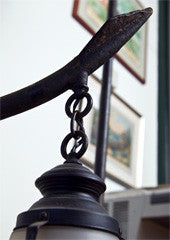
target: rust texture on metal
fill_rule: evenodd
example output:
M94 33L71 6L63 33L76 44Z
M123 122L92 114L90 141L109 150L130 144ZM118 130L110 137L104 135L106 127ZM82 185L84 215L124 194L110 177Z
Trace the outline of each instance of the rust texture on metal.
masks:
M33 108L42 104L58 96L69 89L75 90L78 87L88 84L81 81L84 77L82 76L92 74L93 72L107 61L116 54L119 50L138 30L147 20L151 16L152 12L152 8L145 8L147 9L135 11L127 14L119 15L106 21L106 22L94 36L80 53L79 55L61 69L48 76L41 80L29 86L17 91L4 96L0 98L1 104L1 120L6 118L23 112Z

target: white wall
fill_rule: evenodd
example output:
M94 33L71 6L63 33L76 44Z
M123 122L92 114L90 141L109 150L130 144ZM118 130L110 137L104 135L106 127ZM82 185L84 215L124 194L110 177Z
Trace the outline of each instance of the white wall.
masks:
M1 96L26 86L52 73L64 65L79 53L79 52L89 40L91 36L82 26L71 17L73 4L73 0L33 0L1 0L1 10L2 16L0 24L1 38ZM69 91L56 99L32 110L5 120L1 122L1 164L0 168L1 174L1 222L0 239L4 240L8 239L10 233L15 225L16 217L19 213L28 209L41 195L34 186L34 180L43 173L58 164L63 162L60 152L60 145L62 140L69 131L69 122L64 111L64 105L70 93ZM147 77L145 85L140 84L128 71L115 60L114 67L117 75L118 85L116 92L141 114L145 117L145 139L144 154L143 177L143 186L152 186L156 185L157 163L157 1L150 0L148 4L143 0L143 5L153 7L154 13L149 22L147 61ZM114 186L109 181L109 190L115 191Z

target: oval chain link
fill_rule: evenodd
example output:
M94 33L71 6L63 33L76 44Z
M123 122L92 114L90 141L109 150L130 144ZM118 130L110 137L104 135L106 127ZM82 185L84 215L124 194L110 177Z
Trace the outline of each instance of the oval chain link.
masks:
M71 118L70 127L70 131L71 131L64 139L61 146L61 152L62 156L67 160L70 155L73 157L79 158L84 154L87 149L88 145L88 139L85 133L85 130L83 124L83 117L88 114L92 107L92 99L89 93L85 92L79 94L74 93L68 100L67 99L65 110L68 117ZM82 98L86 98L87 102L87 104L84 109L83 111L82 111L78 109L77 108L82 100L84 99ZM74 139L74 144L70 152L71 153L67 153L67 146L69 142L72 139ZM75 150L80 147L81 148L77 151ZM73 106L72 111L71 108L72 104Z

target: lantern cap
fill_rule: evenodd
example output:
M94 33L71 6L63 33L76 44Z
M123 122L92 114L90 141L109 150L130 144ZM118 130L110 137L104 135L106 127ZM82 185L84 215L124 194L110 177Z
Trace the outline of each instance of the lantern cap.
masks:
M106 187L102 179L81 164L81 161L73 158L63 164L56 167L45 173L36 180L36 185L43 195L44 197L32 205L32 207L26 212L20 214L17 219L16 229L26 227L44 221L44 225L53 226L68 226L89 228L108 232L113 234L121 239L119 226L117 221L108 215L103 207L98 202L100 195L104 192Z
M70 192L74 193L77 192L81 193L88 194L92 197L93 197L97 200L98 200L101 194L106 190L106 186L102 179L81 164L80 160L74 158L68 161L67 161L63 164L56 167L45 173L35 181L37 182L35 183L37 187L43 195L44 196L53 196L53 195L65 192Z

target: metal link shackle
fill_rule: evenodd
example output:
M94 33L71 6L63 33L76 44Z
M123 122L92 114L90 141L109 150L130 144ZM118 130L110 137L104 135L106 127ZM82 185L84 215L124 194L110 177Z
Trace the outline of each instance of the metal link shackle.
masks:
M90 95L87 91L80 91L82 92L75 93L72 95L70 97L67 101L65 106L65 110L67 115L71 120L70 125L70 131L71 131L64 139L61 146L61 153L63 157L67 160L70 156L78 159L86 152L88 145L88 139L85 133L85 131L83 125L83 117L87 115L90 111L92 107L92 99ZM84 98L86 98L87 102L87 103L83 111L77 109L79 105ZM72 139L76 140L75 141L74 145L71 150L70 153L67 153L67 146L69 142ZM77 148L79 148L80 146L80 148L76 153ZM73 110L71 110L72 104L73 106ZM77 128L76 130L75 128L75 124Z

